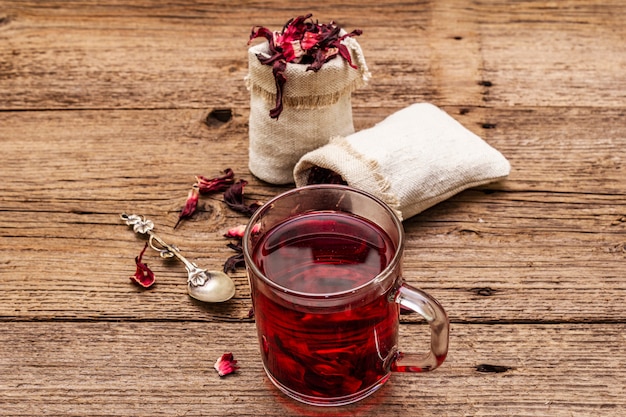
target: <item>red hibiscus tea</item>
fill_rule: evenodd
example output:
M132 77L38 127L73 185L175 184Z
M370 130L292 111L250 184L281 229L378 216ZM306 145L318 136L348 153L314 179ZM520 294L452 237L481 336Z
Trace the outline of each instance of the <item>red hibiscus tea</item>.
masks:
M399 273L403 234L401 224L390 209L368 195L340 185L328 186L316 185L294 190L267 203L253 215L245 234L243 243L262 358L266 372L275 385L293 398L313 405L341 405L356 401L372 393L388 379L392 370L412 371L429 369L410 366L398 367L401 356L397 349L400 303L417 311L415 303L428 304L435 311L438 305L433 306L430 297L405 285ZM447 316L445 322L445 347L447 351ZM409 305L404 303L405 297L414 301Z
M364 389L371 388L389 373L388 366L396 344L398 305L387 301L385 296L362 302L356 300L339 308L290 305L279 297L259 291L255 293L255 316L262 345L263 360L268 371L277 382L307 396L332 397L345 397ZM371 280L386 268L395 252L395 248L389 237L377 226L361 218L340 212L307 214L291 219L269 231L259 242L253 254L253 260L265 276L275 283L287 289L317 297L324 297L358 288Z
M381 228L365 219L344 212L315 212L301 215L288 220L267 232L260 240L253 253L253 260L263 274L273 282L292 291L309 294L327 295L354 289L368 282L384 270L392 259L396 248L391 240Z

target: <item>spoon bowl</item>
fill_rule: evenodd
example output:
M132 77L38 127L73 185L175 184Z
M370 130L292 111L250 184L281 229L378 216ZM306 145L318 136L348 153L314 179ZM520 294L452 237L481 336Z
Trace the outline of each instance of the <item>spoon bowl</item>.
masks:
M202 285L196 285L192 279L188 280L188 293L191 297L201 301L214 303L227 301L233 297L235 293L235 285L231 278L226 274L220 271L204 271L206 276L207 277Z

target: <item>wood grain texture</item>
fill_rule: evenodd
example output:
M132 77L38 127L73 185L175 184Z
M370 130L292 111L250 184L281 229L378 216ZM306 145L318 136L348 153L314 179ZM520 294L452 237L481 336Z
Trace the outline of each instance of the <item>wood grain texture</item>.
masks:
M102 416L131 415L271 415L624 416L626 292L626 116L626 6L621 0L549 2L543 1L334 1L309 4L269 1L4 1L0 3L0 392L0 415ZM195 302L186 295L184 269L148 251L144 259L158 276L151 290L140 290L128 280L143 244L118 218L123 211L144 214L156 222L156 232L202 266L218 270L232 251L222 233L248 219L226 208L219 194L201 198L197 215L173 229L195 175L215 176L228 166L248 182L246 197L264 202L290 186L272 186L253 178L247 167L249 96L245 88L247 37L253 24L278 29L288 18L308 11L321 21L335 20L346 29L364 29L360 41L373 77L368 86L353 93L353 113L356 130L371 127L394 112L418 101L433 102L504 154L513 165L508 179L461 193L404 222L407 237L404 266L407 281L433 294L446 308L452 321L451 352L445 365L429 375L397 375L376 395L354 406L321 410L301 406L276 393L264 375L258 352L245 272L231 273L238 289L234 300L216 306ZM426 328L416 315L402 315L402 350L425 350ZM224 351L233 351L243 368L236 374L220 380L211 365ZM207 117L213 109L230 109L234 117L225 123Z
M470 2L456 0L440 2L419 2L403 1L386 4L370 1L332 1L306 7L322 22L334 20L348 29L361 28L365 33L360 39L373 74L371 86L357 93L359 107L403 107L402 103L423 99L443 105L622 107L626 97L623 74L626 63L626 28L621 24L625 6L619 0L606 2L571 1L564 5L544 2ZM112 2L77 1L65 8L63 2L7 2L1 16L0 39L6 40L0 47L0 90L8 92L0 104L2 109L73 108L204 108L210 106L247 106L247 95L242 80L246 73L245 51L250 27L258 25L279 29L288 18L303 13L301 5L268 1L248 2L152 2L148 1Z
M0 391L5 415L93 416L178 415L201 416L296 416L399 415L565 416L618 415L626 409L623 383L626 355L622 348L626 328L622 325L454 325L451 338L452 351L445 365L429 374L394 374L380 392L358 404L337 409L322 409L296 404L272 387L262 368L253 324L178 322L106 322L92 323L52 322L34 323L15 322L6 324L0 338L0 364L4 371ZM232 351L240 366L236 373L220 378L212 366L221 353ZM408 325L401 328L403 348L408 351L423 348L414 340L424 335L422 326Z

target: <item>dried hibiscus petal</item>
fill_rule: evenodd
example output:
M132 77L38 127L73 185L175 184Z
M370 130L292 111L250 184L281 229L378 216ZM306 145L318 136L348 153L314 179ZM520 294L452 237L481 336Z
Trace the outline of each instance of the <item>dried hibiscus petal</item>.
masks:
M240 241L236 244L230 243L226 245L238 253L229 257L223 265L223 269L224 273L232 272L236 272L237 268L243 267L245 266L245 262L242 245Z
M244 201L244 188L247 184L247 180L239 180L230 186L225 192L223 196L224 201L232 210L237 211L250 216L263 204L259 202L255 202L251 204L246 205Z
M179 215L178 220L174 227L175 229L183 219L191 217L195 213L199 196L199 190L197 185L194 185L189 192L186 202L184 206Z
M239 225L228 230L224 236L228 238L233 238L238 239L237 244L231 243L226 245L237 253L229 257L223 265L223 270L225 273L232 272L236 272L237 269L245 266L245 262L242 245L242 241L247 225ZM260 224L255 224L252 228L251 233L257 233L260 229Z
M215 362L214 366L220 377L222 377L232 373L236 371L239 367L232 353L225 353Z
M323 64L340 55L353 68L357 68L352 62L348 48L341 42L348 37L358 36L362 34L361 30L355 30L347 34L340 36L341 29L332 22L328 24L320 24L311 20L311 14L290 19L284 26L281 31L274 32L264 27L257 26L252 28L249 43L256 38L264 38L268 41L269 49L269 55L258 54L257 57L262 64L272 66L272 70L275 81L277 94L275 107L270 112L270 117L277 119L281 113L283 108L282 99L283 91L286 80L285 73L288 63L302 64L307 65L307 70L317 71L321 69Z
M224 235L224 237L242 239L244 235L247 225L243 224L236 226L229 229L227 231ZM255 224L252 228L252 233L258 233L258 232L260 228L260 224Z
M273 75L275 79L276 91L277 91L275 107L269 111L270 117L273 118L278 119L283 109L283 103L282 96L283 98L284 85L286 82L286 77L284 73L286 69L286 63L282 61L276 61L273 65Z
M198 187L200 194L206 194L208 193L222 191L234 183L234 174L233 169L227 168L222 176L220 176L213 178L207 178L201 175L196 176L196 184Z
M242 224L231 228L227 230L226 234L224 234L224 237L231 238L235 238L242 239L245 232L246 225Z
M174 227L175 229L183 219L192 217L191 216L195 213L200 194L205 194L222 191L226 189L234 183L234 173L232 169L228 168L224 170L223 175L213 178L208 178L201 175L196 175L196 181L189 193L185 204L181 211L177 222Z
M148 246L147 241L144 247L139 256L135 257L136 271L134 275L130 276L130 279L141 286L145 288L149 288L154 284L155 280L154 274L145 263L142 263L142 258Z

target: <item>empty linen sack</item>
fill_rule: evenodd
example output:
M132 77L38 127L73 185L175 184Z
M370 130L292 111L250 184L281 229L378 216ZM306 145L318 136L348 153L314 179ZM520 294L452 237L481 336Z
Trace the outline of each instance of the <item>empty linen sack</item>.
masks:
M393 208L401 219L406 219L446 199L463 190L505 178L510 173L510 164L503 155L442 110L430 103L418 103L398 111L373 127L344 137L335 137L326 145L304 155L294 167L294 179L297 187L317 182L313 174L323 169L341 177L342 181L355 188L364 190L380 198Z

